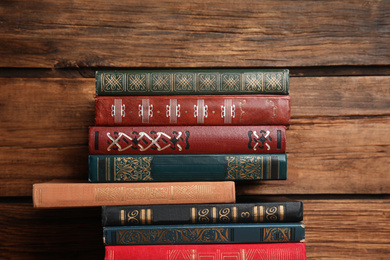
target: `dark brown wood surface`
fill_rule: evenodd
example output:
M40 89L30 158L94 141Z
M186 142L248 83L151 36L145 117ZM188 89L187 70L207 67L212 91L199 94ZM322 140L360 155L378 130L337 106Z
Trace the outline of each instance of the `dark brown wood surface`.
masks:
M24 0L0 2L1 31L0 53L4 56L0 60L0 67L51 68L104 66L115 67L230 67L266 66L271 67L349 65L389 65L390 40L390 3L386 1L301 1L227 1L223 0L161 1L109 1L100 0L88 1L80 0L59 2L51 0L36 1Z
M290 69L291 125L287 133L288 181L238 183L237 190L238 195L286 195L304 202L304 219L307 231L306 244L308 259L386 259L390 254L390 173L390 1L204 1L99 1L8 0L0 2L0 204L0 224L3 234L0 238L0 259L103 259L104 251L99 208L48 210L33 209L31 201L32 184L56 178L65 179L87 179L88 127L94 124L94 73L96 69L135 68L235 68L274 67Z

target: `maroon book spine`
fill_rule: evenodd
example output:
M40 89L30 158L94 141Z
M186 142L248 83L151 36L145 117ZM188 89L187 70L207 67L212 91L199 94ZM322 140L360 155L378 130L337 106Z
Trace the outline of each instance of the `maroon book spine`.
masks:
M138 260L150 259L159 260L170 260L189 259L193 260L212 259L225 259L248 260L306 260L306 254L305 243L275 243L261 244L256 243L252 244L210 244L188 245L147 245L105 246L105 260L129 260L127 259Z
M290 124L290 95L196 95L174 95L172 96L104 96L96 97L95 102L95 121L96 125L116 126L165 125L260 125L284 125L286 126Z
M111 154L115 155L122 154L224 154L278 154L286 152L286 126L142 126L134 127L112 126L97 126L89 128L89 154Z

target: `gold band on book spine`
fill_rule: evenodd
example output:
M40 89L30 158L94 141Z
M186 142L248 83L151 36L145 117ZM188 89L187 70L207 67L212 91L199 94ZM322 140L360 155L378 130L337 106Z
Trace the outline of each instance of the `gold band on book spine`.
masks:
M191 209L191 221L192 223L196 223L196 210L193 206Z
M145 212L146 214L145 209L141 209L141 214L140 219L142 224L144 225L145 223L146 217L144 216L146 216Z
M259 222L263 222L264 220L264 207L263 206L259 206L259 214L260 212L259 216L260 214L259 218Z
M258 213L257 208L255 205L252 209L253 213L252 211L253 218L253 222L257 222Z
M213 207L212 210L212 219L213 223L216 223L217 219L217 211L216 207Z
M126 211L122 210L120 212L120 221L121 225L124 225L125 223L125 212Z
M279 207L279 215L280 221L284 221L284 207L285 206L281 205Z
M147 219L146 220L147 224L152 224L152 213L153 213L151 209L147 209L146 212Z
M237 222L237 207L232 207L232 214L233 222Z

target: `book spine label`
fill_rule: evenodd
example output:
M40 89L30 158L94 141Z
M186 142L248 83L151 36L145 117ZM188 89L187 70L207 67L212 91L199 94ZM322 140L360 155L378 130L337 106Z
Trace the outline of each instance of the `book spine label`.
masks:
M221 260L225 259L246 260L306 260L306 254L305 243L257 243L253 244L229 244L177 245L150 245L110 246L105 246L105 260L118 260L141 259L168 260L188 259L195 260L201 260L210 259Z
M89 182L136 182L141 181L145 182L152 181L198 181L251 180L284 180L287 176L287 158L286 154L262 154L256 155L244 154L242 155L216 154L210 155L89 155Z
M292 242L300 242L304 241L305 235L305 230L302 223L278 223L276 224L266 223L260 224L236 224L220 225L216 224L204 225L172 225L150 226L112 227L103 227L103 238L106 245L139 245L162 244L203 244L216 243L220 244L241 243L269 243Z
M114 95L118 96L135 95L160 95L183 94L187 95L218 94L289 94L289 71L286 69L262 70L255 70L237 69L235 70L154 70L144 71L140 70L126 71L97 71L96 76L96 96L105 96Z
M286 149L286 128L283 126L191 126L177 126L151 127L147 126L139 127L121 127L90 127L89 132L89 154L96 154L187 154L270 154L285 153Z
M218 125L222 126L229 125L290 125L290 95L225 95L181 96L175 96L154 96L96 97L95 102L95 124L98 126L137 126L150 125L154 126L163 125Z
M113 183L50 183L34 184L33 189L33 197L34 207L41 208L81 207L94 206L123 205L185 204L212 203L235 203L235 189L234 182L226 181L228 182L179 182L171 183L167 182L163 183L123 183L119 184Z
M256 203L217 204L204 204L182 205L170 205L169 207L157 205L127 206L102 207L102 226L124 226L147 225L187 224L212 224L235 223L256 223L279 222L297 222L302 221L303 211L302 202L295 202Z

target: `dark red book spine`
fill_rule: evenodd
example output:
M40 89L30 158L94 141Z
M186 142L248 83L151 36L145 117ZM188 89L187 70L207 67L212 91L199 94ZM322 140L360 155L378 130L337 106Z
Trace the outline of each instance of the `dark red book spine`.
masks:
M174 96L125 96L121 97L103 96L95 98L95 121L96 125L116 126L163 125L273 125L290 125L290 95L189 95L176 95Z
M278 154L286 152L286 126L140 126L136 127L106 126L96 126L89 129L89 153L92 154L165 154Z
M210 259L227 259L250 260L306 260L306 254L305 243L278 243L260 244L257 243L253 244L209 244L187 245L141 245L119 246L105 246L105 260L126 260L130 259L135 260L153 259L154 260L168 260L189 259L193 260Z

